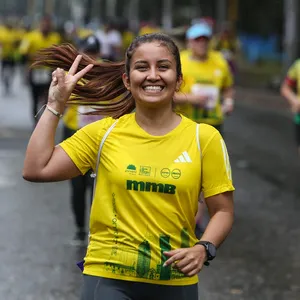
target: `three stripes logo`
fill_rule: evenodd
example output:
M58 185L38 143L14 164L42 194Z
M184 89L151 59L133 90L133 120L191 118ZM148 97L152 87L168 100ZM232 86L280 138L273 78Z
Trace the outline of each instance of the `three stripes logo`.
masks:
M221 139L220 142L221 142L221 146L223 151L223 155L226 169L226 172L229 179L232 180L232 176L231 167L229 159L228 152L226 146L226 145L223 139Z
M192 161L188 153L186 152L188 151L184 151L178 158L173 161L176 163L191 163Z

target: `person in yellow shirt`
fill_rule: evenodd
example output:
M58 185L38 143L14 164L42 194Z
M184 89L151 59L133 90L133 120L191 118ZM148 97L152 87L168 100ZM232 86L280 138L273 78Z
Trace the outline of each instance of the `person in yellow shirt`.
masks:
M231 113L233 110L233 80L227 63L220 52L215 51L211 51L209 45L212 34L212 27L203 22L194 24L187 30L186 35L188 42L188 49L181 52L183 79L184 83L179 93L177 93L174 99L178 110L196 122L210 124L223 133L223 129L224 115ZM206 226L205 213L204 215L205 207L200 197L197 217L196 218L197 226L196 230L198 237Z
M1 78L3 83L4 89L4 94L8 96L11 92L11 88L13 81L15 70L15 50L17 43L17 37L16 32L11 24L8 20L0 30L0 35L1 57Z
M188 42L188 51L184 51L181 56L182 64L183 79L184 83L179 93L176 94L175 101L179 110L190 118L199 123L207 123L222 131L222 127L224 120L224 115L233 112L233 80L227 63L218 52L209 50L209 43L212 33L211 27L203 23L197 23L188 29L186 35Z
M48 16L46 16L41 19L39 29L31 31L25 35L21 43L20 48L20 53L23 57L23 61L27 64L28 81L32 96L32 116L35 124L37 120L35 117L38 111L40 105L46 104L47 99L47 94L48 90L51 80L51 69L42 67L29 69L29 65L33 62L34 57L40 49L46 48L54 44L59 44L61 40L60 35L52 30L52 19Z
M86 245L86 195L89 191L92 198L93 184L94 183L91 172L88 172L84 175L80 175L71 179L70 181L71 187L71 202L76 228L75 234L71 244L75 246L79 246ZM79 129L91 123L102 119L103 117L99 115L90 115L85 113L93 110L88 106L76 106L75 105L67 107L63 119L64 126L63 131L63 138L64 140L72 136ZM100 58L101 46L99 40L94 35L90 35L80 41L78 45L79 50L95 60L99 60Z
M143 22L141 25L140 29L138 33L138 35L142 35L156 33L161 31L161 29L156 25L154 21L150 21L146 22Z
M73 47L64 45L50 48L38 57L37 65L58 66L53 73L47 106L29 141L24 162L23 177L30 181L53 181L66 180L86 173L91 167L96 175L94 194L91 211L89 244L83 267L83 299L174 300L198 300L198 272L216 256L216 250L230 232L233 222L233 186L229 159L224 140L216 129L206 124L198 124L173 110L173 96L183 82L179 50L169 36L158 33L137 37L127 50L125 63L96 62L86 56L80 56ZM66 103L76 104L83 102L97 105L98 114L111 116L88 125L77 131L73 136L56 146L54 138L59 119L64 111ZM212 217L208 227L199 242L194 233L198 196L202 190ZM77 84L82 78L89 81L86 85ZM112 102L115 96L125 95L117 102ZM71 93L76 97L69 100ZM135 105L136 111L130 114Z

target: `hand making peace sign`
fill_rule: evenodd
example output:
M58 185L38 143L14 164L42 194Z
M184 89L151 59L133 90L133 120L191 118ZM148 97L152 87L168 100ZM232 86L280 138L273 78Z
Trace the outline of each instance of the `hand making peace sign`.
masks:
M74 61L67 74L62 68L57 68L52 74L52 81L49 89L48 100L48 104L54 104L58 105L62 108L64 108L66 103L70 96L77 82L88 72L93 68L93 65L91 64L87 66L83 69L80 72L76 73L80 62L82 58L82 55L78 55Z

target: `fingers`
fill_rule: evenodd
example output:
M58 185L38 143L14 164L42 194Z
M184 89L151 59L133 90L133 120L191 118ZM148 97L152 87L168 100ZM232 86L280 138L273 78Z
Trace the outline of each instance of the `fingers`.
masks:
M92 69L94 65L92 64L91 64L87 66L82 70L76 74L74 76L75 80L78 81L88 72Z
M55 85L57 84L56 70L52 72L52 84Z
M71 75L75 75L76 72L80 62L82 58L82 55L77 55L77 56L74 61L72 65L69 70L68 74Z
M164 251L164 255L168 256L172 256L164 263L164 267L168 266L173 264L176 269L188 276L193 276L199 272L202 268L205 257L201 254L199 256L199 250L195 251L195 249L193 248L186 248L182 249L183 248L171 251L165 252Z
M196 258L190 255L188 255L181 260L175 263L175 268L176 268L181 272L188 276L192 276L198 273L199 273L202 268L202 263Z
M196 275L194 274L200 273L198 272L202 269L197 265L191 264L188 265L183 268L179 270L186 275L191 276Z
M63 69L57 68L56 70L52 72L52 83L50 84L55 85L59 83L57 82L62 82L64 81L65 73Z
M55 77L57 81L58 84L64 84L65 78L65 71L63 69L59 68L57 68L55 72Z
M164 254L165 255L169 257L170 257L178 253L183 249L180 248L175 250L169 251L165 251Z
M186 250L184 249L180 249L176 250L168 252L164 252L164 253L166 256L170 256L170 253L173 253L173 255L165 262L163 266L167 266L172 264L179 260L183 259L184 258L186 254Z

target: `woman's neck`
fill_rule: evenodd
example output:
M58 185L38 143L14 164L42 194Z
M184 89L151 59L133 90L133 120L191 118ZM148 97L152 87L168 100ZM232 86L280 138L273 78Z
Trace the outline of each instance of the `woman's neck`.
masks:
M162 107L158 108L142 108L138 106L136 108L136 121L140 127L148 133L152 135L159 136L166 134L178 126L181 120L181 117L175 113L169 105L163 108Z

